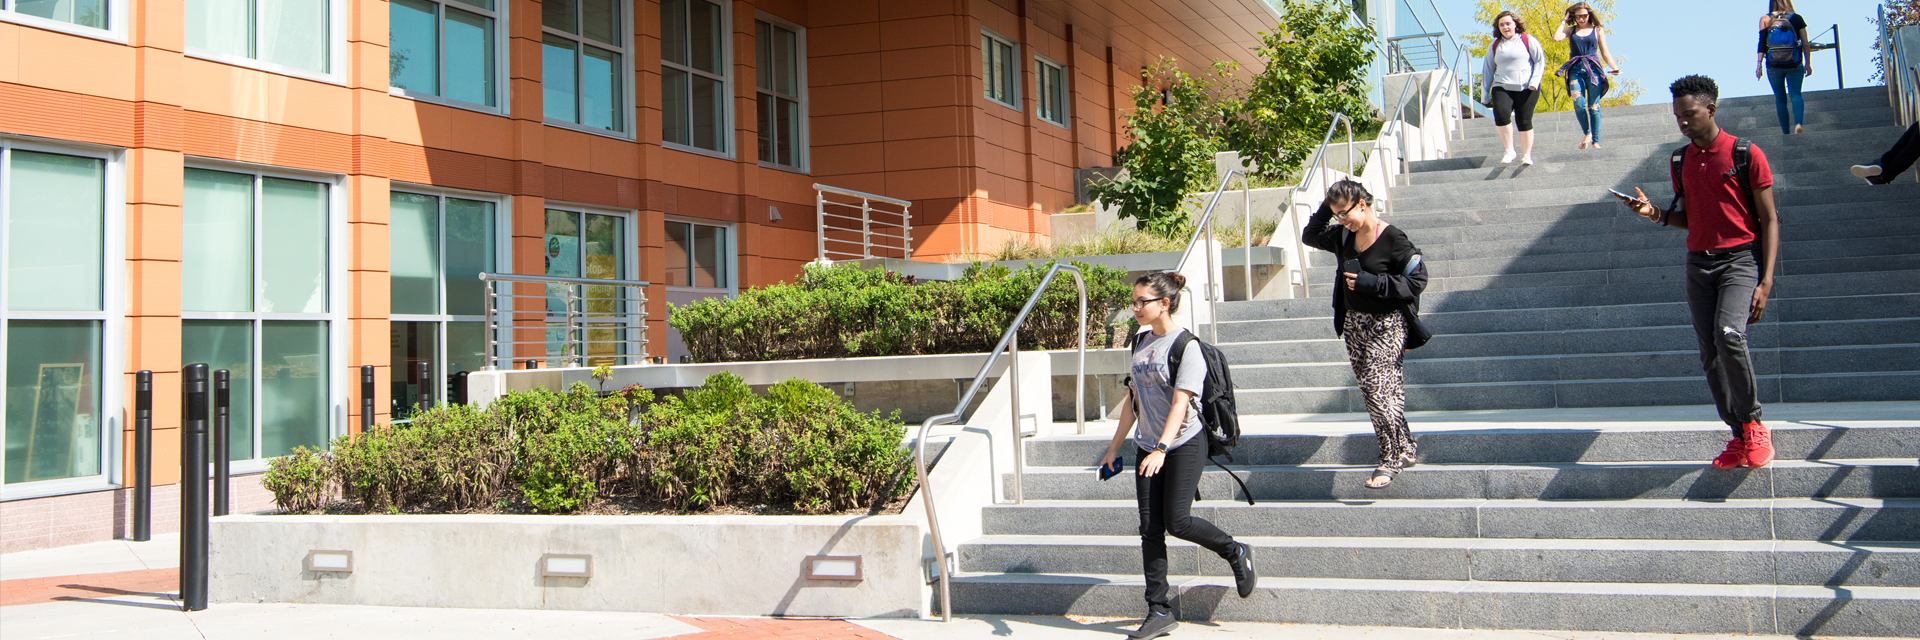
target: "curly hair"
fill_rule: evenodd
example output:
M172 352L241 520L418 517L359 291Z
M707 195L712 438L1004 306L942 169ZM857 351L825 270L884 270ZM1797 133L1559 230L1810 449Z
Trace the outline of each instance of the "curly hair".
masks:
M1710 105L1717 104L1718 92L1717 84L1711 78L1697 74L1683 77L1670 84L1670 91L1674 100L1690 96L1698 100L1703 100Z
M1503 11L1495 17L1492 23L1493 27L1492 32L1492 36L1495 43L1498 43L1502 38L1498 25L1501 19L1511 17L1515 24L1515 33L1518 34L1526 33L1524 22L1518 15L1511 11Z

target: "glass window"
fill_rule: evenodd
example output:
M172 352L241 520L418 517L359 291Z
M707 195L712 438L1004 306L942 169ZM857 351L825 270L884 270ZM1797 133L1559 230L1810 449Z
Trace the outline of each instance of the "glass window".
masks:
M331 186L320 182L233 171L187 168L183 196L181 362L205 362L213 370L228 369L233 380L230 459L247 460L286 455L296 446L325 447L330 432L329 335L334 328L329 296L332 277ZM396 211L395 227L405 228L405 212Z
M667 236L666 257L668 286L714 289L730 288L728 263L730 254L727 238L728 231L726 227L674 221L665 222Z
M15 148L8 140L0 139L0 264L5 264L5 319L0 321L0 348L6 349L0 383L5 388L5 429L0 434L0 481L7 485L100 476L108 469L109 415L104 399L117 395L118 355L107 341L113 309L108 302L108 269L120 263L108 255L105 231L108 227L108 161L99 157Z
M625 132L625 86L626 32L623 26L624 0L558 0L543 3L542 18L544 32L542 52L544 114L546 118L619 132Z
M545 275L604 280L627 280L627 259L626 216L549 208L545 214ZM621 332L630 331L632 300L630 290L611 286L589 286L574 288L567 285L548 285L547 311L550 317L548 328L547 366L562 366L566 363L568 298L572 295L580 296L579 308L571 310L585 317L584 322L606 328L589 328L585 335L588 366L619 362L607 356L624 355Z
M495 23L498 17L492 0L390 0L389 31L390 82L393 87L414 93L438 96L468 103L492 107L498 104L496 85L496 44Z
M106 0L9 0L0 4L3 8L20 14L100 29L108 29L109 6Z
M1036 57L1037 109L1041 119L1063 126L1068 126L1066 73L1063 66L1041 57Z
M799 169L802 165L802 130L804 119L801 110L803 85L800 69L804 56L800 34L794 29L764 21L756 21L758 141L759 161Z
M988 32L982 31L981 46L983 66L982 76L986 98L1018 110L1017 77L1018 70L1014 61L1016 46L1010 41Z
M730 96L726 88L726 21L723 6L706 0L662 0L662 24L663 136L667 143L728 154L726 106Z
M331 36L329 0L186 0L185 21L186 44L190 49L259 61L319 73L330 73Z
M478 370L487 365L484 323L486 314L485 288L478 275L495 271L496 202L425 193L393 191L390 196L391 351L393 416L402 420L417 406L423 387L416 365L428 362L432 379L424 388L438 402L445 401L446 376Z

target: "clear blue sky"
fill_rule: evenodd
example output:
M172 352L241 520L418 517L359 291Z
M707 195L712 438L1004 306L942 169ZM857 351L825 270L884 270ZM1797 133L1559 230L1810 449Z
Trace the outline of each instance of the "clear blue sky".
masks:
M1609 47L1624 69L1623 77L1638 79L1647 90L1640 103L1664 103L1670 99L1665 87L1680 76L1696 73L1715 78L1723 97L1770 94L1766 81L1753 76L1758 19L1767 10L1766 0L1613 0L1613 18L1607 23ZM1871 18L1880 2L1876 0L1796 0L1796 8L1807 19L1809 35L1821 42L1831 42L1832 35L1818 35L1838 23L1846 87L1866 87L1874 68ZM1433 0L1457 35L1484 30L1488 27L1473 20L1475 0ZM1804 91L1836 89L1833 50L1814 53L1813 76L1806 79ZM1431 20L1428 0L1377 0L1403 2L1416 7L1423 19ZM1550 26L1534 26L1544 36L1551 36ZM1399 30L1412 34L1417 29L1404 23Z

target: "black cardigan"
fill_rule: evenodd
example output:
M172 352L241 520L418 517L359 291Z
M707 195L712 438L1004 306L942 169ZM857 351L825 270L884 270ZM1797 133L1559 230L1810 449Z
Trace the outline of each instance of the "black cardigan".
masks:
M1400 302L1403 315L1418 316L1418 296L1424 291L1428 277L1424 259L1409 272L1406 264L1421 252L1398 228L1389 226L1375 242L1391 242L1393 273L1377 274L1379 285L1372 291L1354 289L1357 293ZM1350 250L1347 239L1351 232L1343 226L1331 224L1332 210L1324 200L1319 208L1310 218L1303 232L1302 242L1309 246L1335 253L1337 266L1357 257L1357 253ZM1333 321L1336 335L1343 334L1344 298L1337 289L1345 284L1336 272L1335 281L1336 291L1331 302L1335 311Z

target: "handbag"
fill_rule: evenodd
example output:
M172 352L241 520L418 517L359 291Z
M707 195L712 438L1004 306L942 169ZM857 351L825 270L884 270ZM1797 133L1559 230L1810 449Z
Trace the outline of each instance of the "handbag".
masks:
M1426 344L1434 336L1419 318L1418 301L1417 296L1415 300L1402 305L1401 312L1406 321L1407 329L1407 335L1404 349L1409 350L1417 349ZM1416 254L1408 262L1403 275L1410 275L1421 262L1422 258L1420 254Z

